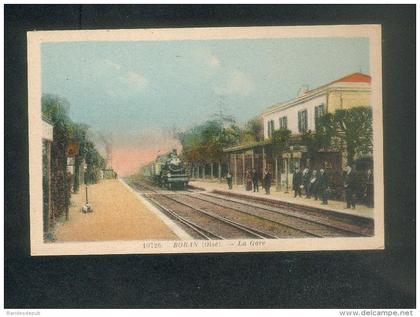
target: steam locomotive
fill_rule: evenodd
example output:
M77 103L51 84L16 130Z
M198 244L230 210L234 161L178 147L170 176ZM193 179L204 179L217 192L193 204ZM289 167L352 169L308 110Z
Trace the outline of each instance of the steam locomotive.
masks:
M165 187L169 189L180 189L185 188L188 184L189 178L187 169L185 165L182 161L177 154L177 150L176 149L158 156L155 161L148 165L144 170L144 176L150 177L155 183L162 187Z

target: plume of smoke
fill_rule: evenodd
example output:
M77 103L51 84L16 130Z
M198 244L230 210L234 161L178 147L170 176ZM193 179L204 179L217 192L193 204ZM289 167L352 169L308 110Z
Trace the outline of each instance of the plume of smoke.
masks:
M104 145L106 156L107 166L108 168L112 168L112 156L113 140L112 133L108 133L98 132L96 134L99 141Z

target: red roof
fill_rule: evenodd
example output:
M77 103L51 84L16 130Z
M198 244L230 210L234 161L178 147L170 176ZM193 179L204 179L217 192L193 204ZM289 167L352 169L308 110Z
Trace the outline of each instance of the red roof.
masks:
M332 84L340 82L361 82L370 83L371 81L371 76L358 72L343 77L327 84L325 84L316 88L311 89L304 93L307 94L317 89L323 88Z
M332 83L341 82L363 82L370 83L371 81L371 76L361 73L355 73L348 75L332 82Z

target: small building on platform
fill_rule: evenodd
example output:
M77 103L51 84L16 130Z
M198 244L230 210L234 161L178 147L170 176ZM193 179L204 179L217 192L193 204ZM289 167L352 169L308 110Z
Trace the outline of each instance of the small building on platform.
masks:
M307 149L302 143L302 134L310 130L315 132L316 120L325 113L334 112L338 109L346 109L363 106L369 107L371 103L371 76L360 73L355 73L336 80L327 84L310 90L306 87L301 88L297 96L291 100L268 107L261 115L264 128L264 140L259 142L244 144L224 149L225 153L229 154L229 168L233 176L233 185L242 185L246 183L245 176L247 171L255 169L261 178L265 169L269 170L277 187L287 190L292 188L292 175L295 167L315 169L322 168L333 171L341 171L344 163L340 152L318 152L310 158ZM290 130L292 134L289 143L289 147L280 153L274 150L271 139L274 131L282 128Z
M224 149L224 152L229 154L229 159L228 168L233 177L233 185L244 185L246 181L246 173L255 169L262 177L262 172L267 168L271 169L271 165L272 161L270 159L270 149L271 149L269 140L265 140L263 141L240 145Z

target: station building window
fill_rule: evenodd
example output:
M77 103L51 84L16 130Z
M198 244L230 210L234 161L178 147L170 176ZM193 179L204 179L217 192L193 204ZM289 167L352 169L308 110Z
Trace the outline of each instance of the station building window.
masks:
M287 116L284 116L279 119L279 123L280 129L287 129Z
M315 127L317 124L318 119L324 115L325 113L325 108L324 104L320 104L322 105L315 106Z
M308 127L308 122L307 109L298 112L298 129L299 133L303 133L307 131Z
M267 126L268 138L271 138L274 131L274 120L270 120L267 122Z

